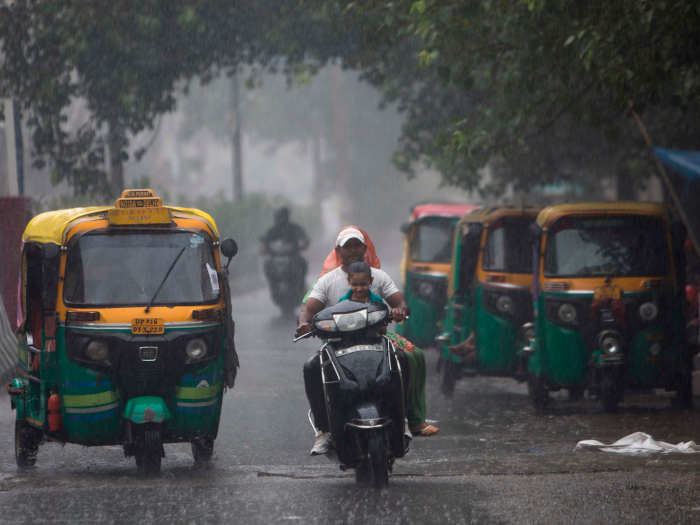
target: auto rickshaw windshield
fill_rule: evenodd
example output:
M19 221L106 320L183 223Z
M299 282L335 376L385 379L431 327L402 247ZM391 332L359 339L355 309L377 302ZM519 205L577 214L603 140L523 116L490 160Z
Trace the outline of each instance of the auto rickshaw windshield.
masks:
M455 217L428 217L418 221L414 227L415 231L412 244L411 255L412 261L421 262L449 263L452 255L452 250L454 226L457 220Z
M67 257L63 296L66 304L85 306L107 305L116 306L148 305L153 300L153 305L167 305L209 303L218 300L220 290L212 244L201 234L190 232L132 232L98 232L82 235L69 244ZM170 275L166 275L171 266Z
M483 270L513 273L532 273L532 260L530 248L530 239L528 228L533 218L508 218L492 223L489 227L483 254L482 264Z
M632 216L620 217L576 218L569 217L559 220L548 232L544 264L544 272L545 276L566 277L625 276L663 276L668 270L668 248L666 230L662 219L655 217Z

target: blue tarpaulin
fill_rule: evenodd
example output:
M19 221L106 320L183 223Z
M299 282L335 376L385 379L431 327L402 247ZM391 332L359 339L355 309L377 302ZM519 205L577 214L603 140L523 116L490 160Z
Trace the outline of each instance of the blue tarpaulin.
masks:
M663 163L672 168L678 173L691 180L700 180L700 152L696 151L692 151L674 150L655 147L654 152Z

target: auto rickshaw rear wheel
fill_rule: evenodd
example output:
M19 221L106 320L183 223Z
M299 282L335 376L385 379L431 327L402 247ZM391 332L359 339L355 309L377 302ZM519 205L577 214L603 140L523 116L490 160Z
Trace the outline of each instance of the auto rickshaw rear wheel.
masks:
M199 437L192 440L191 444L192 454L196 465L200 466L206 464L211 460L213 454L214 440L211 438L203 437Z
M24 421L20 420L15 420L15 453L16 463L19 468L26 468L34 466L36 462L39 445L42 437L41 432Z

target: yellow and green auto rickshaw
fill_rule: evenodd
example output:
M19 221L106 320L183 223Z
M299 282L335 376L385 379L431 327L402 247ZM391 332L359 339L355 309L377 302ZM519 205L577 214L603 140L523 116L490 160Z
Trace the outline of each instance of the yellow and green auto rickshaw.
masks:
M541 410L547 404L549 391L567 387L571 393L583 393L584 389L599 397L605 410L614 411L622 399L625 388L664 388L677 391L677 401L686 406L692 403L692 365L684 334L683 255L683 230L679 223L672 223L667 209L659 204L630 202L564 204L545 208L539 213L533 233L535 314L533 338L522 350L528 358L530 396L536 409Z
M532 264L528 232L539 210L532 207L492 206L475 210L461 218L456 226L452 270L449 281L447 314L444 323L444 332L437 338L441 343L441 391L448 397L452 395L457 380L467 372L487 375L510 376L524 379L523 369L519 369L518 353L521 327L532 318ZM458 345L463 347L467 342L472 355L459 354L449 348Z
M21 469L35 464L39 444L46 440L91 445L123 445L126 456L134 456L140 471L151 474L159 472L165 443L190 442L197 463L209 461L218 429L224 386L232 387L238 363L234 345L227 268L238 247L231 238L220 243L216 222L204 211L163 205L151 189L125 190L115 205L51 211L34 216L24 231L21 258L21 292L22 320L19 330L17 377L8 385L12 406L16 411L15 442L16 462ZM229 261L222 267L218 248Z
M440 321L443 317L446 304L447 276L450 270L455 225L460 217L477 207L466 204L425 203L416 205L412 208L409 222L402 225L403 241L403 255L401 265L401 273L404 284L404 296L409 307L411 314L408 319L398 326L398 332L420 346L433 345Z

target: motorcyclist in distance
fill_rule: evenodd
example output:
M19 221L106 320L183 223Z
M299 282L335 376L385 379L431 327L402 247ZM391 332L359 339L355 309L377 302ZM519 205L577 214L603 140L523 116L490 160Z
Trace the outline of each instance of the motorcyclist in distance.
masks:
M300 252L309 247L309 239L304 229L299 225L289 220L290 213L288 207L281 207L274 212L274 224L260 239L260 254L266 256L275 254L274 246L281 242L285 245L285 249L290 249L292 253L284 253L292 258L294 274L293 280L300 283L299 289L301 294L294 303L298 303L303 295L308 264ZM268 256L262 266L271 291L275 289L275 274L272 259Z

